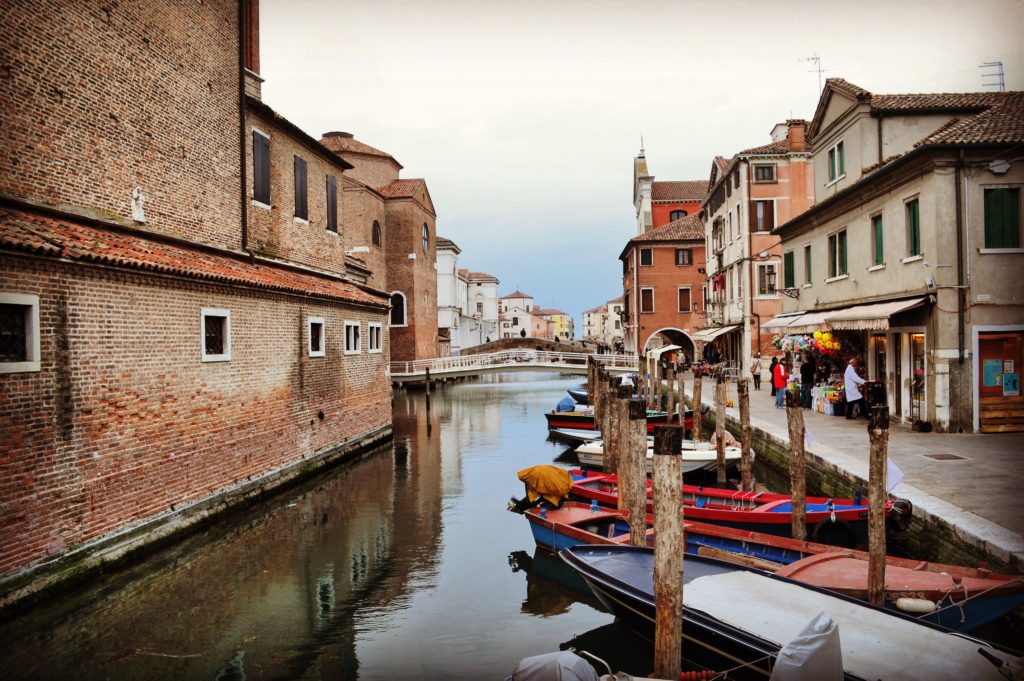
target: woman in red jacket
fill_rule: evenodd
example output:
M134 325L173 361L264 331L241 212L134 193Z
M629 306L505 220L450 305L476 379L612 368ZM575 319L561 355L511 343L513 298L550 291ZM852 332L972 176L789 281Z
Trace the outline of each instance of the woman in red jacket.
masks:
M772 379L772 386L775 388L776 408L783 408L784 404L786 388L788 381L789 375L786 369L786 360L780 360L773 370Z

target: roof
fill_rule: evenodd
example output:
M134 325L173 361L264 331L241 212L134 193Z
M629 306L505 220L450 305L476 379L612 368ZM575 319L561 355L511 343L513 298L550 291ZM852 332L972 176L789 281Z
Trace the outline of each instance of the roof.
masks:
M332 152L320 142L300 128L294 123L277 112L264 102L246 95L245 102L249 110L257 114L266 116L268 120L279 125L296 138L296 140L304 144L310 149L318 153L343 169L351 169L355 167Z
M386 198L413 198L420 185L424 184L425 180L421 178L413 178L409 179L398 179L394 180L388 184L377 188L377 191Z
M559 309L551 308L533 309L534 314L541 316L552 316L561 315L565 316L567 313Z
M496 276L487 273L481 272L469 272L468 275L470 279L492 280L496 282L500 282Z
M708 181L692 181L668 181L664 182L656 181L652 183L651 201L701 201L708 192Z
M632 238L629 242L643 243L665 241L692 240L705 240L705 226L696 213L670 222L664 225Z
M738 153L737 156L756 155L777 155L788 154L790 150L788 140L782 140L764 145L747 149ZM810 152L809 146L805 151Z
M0 208L0 248L75 261L96 263L143 271L180 276L219 283L241 285L339 300L357 304L387 308L387 294L361 287L332 275L303 272L261 261L253 263L246 254L235 254L199 246L191 247L183 243L156 235L90 225L71 219L58 218L11 208Z
M607 304L612 304L617 303L624 302L624 296L619 296L617 297L612 299L608 301L607 300Z
M323 134L319 143L336 154L348 152L390 159L399 169L403 167L392 155L357 140L351 133L335 131Z
M437 250L442 250L444 249L453 250L457 253L461 253L461 249L452 241L444 237L438 235L435 240L435 245Z
M459 268L457 271L458 275L464 277L464 278L468 277L470 273L468 269Z
M607 307L607 303L600 305L595 307L584 311L584 314L589 314L598 313L606 311Z
M501 299L522 298L528 298L533 299L533 296L522 292L517 290L509 294L501 297Z

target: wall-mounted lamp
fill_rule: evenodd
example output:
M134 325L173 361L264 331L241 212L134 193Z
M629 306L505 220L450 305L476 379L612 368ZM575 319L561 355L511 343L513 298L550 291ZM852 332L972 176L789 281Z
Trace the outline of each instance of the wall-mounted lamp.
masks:
M766 281L768 289L773 289L787 297L794 298L799 298L800 290L796 288L776 288L777 274L774 268L771 268L766 271Z

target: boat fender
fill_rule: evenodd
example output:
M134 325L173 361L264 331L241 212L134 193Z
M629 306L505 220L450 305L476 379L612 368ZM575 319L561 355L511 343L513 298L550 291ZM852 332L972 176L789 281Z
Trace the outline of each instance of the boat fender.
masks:
M818 543L829 544L845 548L853 548L856 543L856 535L854 531L847 522L842 519L834 518L834 512L831 518L821 520L815 527L812 535L814 541Z
M902 597L896 600L895 605L898 610L909 613L918 614L930 614L938 608L935 602L927 599Z

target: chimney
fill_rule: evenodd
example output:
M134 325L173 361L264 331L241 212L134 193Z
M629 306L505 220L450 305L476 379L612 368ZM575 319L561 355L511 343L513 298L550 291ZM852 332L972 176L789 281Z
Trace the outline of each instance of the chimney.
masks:
M334 137L345 138L350 139L354 139L354 135L351 133L340 131L331 131L323 133L323 138Z
M788 128L787 139L790 151L806 151L806 141L805 137L807 122L801 119L791 119L786 121Z

